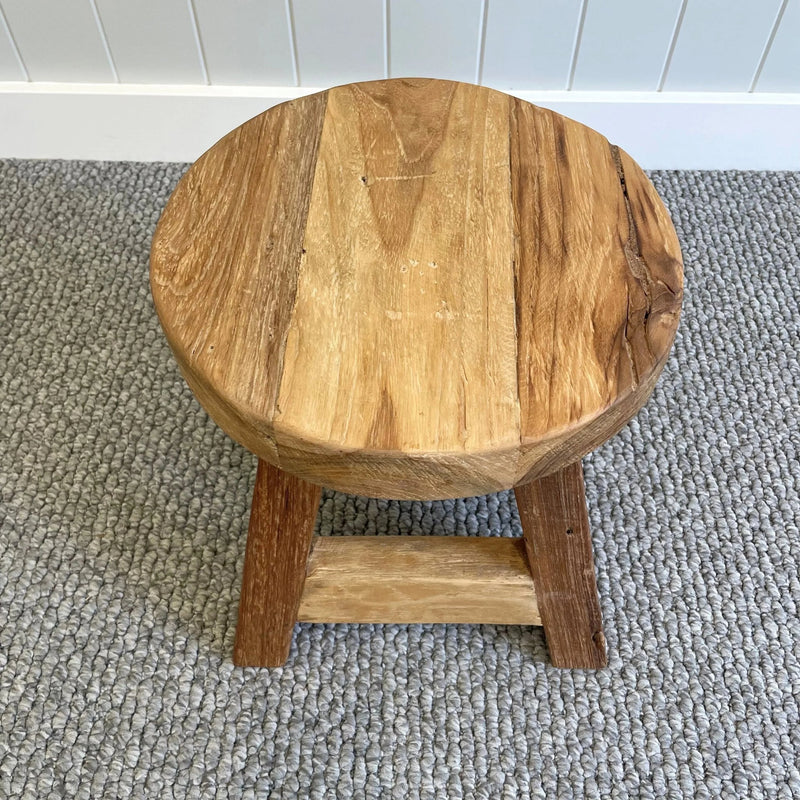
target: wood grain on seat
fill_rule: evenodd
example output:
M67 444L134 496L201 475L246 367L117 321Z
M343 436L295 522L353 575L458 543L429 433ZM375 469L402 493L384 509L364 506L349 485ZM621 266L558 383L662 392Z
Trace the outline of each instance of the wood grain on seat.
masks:
M430 499L478 494L511 487L566 467L618 431L645 402L666 359L676 330L682 295L682 256L669 215L640 167L601 135L577 122L490 89L447 81L389 80L343 86L273 107L222 139L194 164L176 189L159 223L151 252L151 281L156 309L183 372L200 401L222 428L263 459L313 483L365 495Z

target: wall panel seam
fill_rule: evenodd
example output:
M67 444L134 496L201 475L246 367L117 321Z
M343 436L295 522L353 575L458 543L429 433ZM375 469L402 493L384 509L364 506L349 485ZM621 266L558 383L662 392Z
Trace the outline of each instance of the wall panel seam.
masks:
M187 0L187 4L194 38L203 79L206 85L210 85L210 79L206 56L200 32L196 11L193 0Z
M91 8L99 35L111 70L114 82L119 83L121 82L116 64L108 39L104 25L95 0L89 0L89 4Z
M783 16L788 4L788 0L782 0L766 42L752 78L748 91L751 93L755 91L757 84L762 72L777 33L780 27Z
M294 16L294 10L292 0L285 0L285 4L287 23L287 31L289 39L293 77L296 86L301 86L301 81L298 56L298 52L296 30Z
M567 91L572 90L575 76L585 21L588 4L588 0L581 0L581 4L571 58L566 86Z
M673 30L657 86L656 91L661 92L664 87L668 74L686 11L688 0L682 0Z
M477 58L475 83L481 85L483 81L483 70L485 50L488 9L489 0L481 0L480 20L479 24Z
M0 24L5 31L10 42L12 49L25 81L31 82L31 77L24 60L9 23L5 15L2 5L0 5Z
M384 77L388 79L391 75L390 44L390 30L389 26L390 22L390 0L383 0L383 36L384 58Z

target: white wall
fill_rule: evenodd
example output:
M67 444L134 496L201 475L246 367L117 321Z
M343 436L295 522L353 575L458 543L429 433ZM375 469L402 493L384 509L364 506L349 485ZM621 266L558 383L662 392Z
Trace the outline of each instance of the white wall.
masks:
M800 168L800 11L800 0L0 0L0 156L191 160L227 130L273 103L337 83L386 76L425 75L477 82L519 94L598 127L649 167L713 167Z

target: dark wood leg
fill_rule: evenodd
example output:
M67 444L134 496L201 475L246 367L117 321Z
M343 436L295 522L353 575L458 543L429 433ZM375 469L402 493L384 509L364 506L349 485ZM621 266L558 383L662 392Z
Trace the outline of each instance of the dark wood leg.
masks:
M288 657L306 573L306 566L321 495L321 488L293 476L259 459L249 525L233 662L238 666L256 666L271 667L283 665Z
M576 668L599 668L608 665L597 590L585 497L582 464L577 462L559 472L516 488L515 492L538 603L552 662L555 667Z

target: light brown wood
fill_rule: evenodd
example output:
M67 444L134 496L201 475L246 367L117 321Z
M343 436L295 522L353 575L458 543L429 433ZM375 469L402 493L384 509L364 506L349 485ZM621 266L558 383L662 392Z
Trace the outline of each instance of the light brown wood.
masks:
M223 429L251 446L251 450L273 464L279 463L269 421L274 417L286 337L296 286L309 201L308 184L313 178L326 101L325 92L280 105L231 132L194 164L177 186L159 222L151 247L151 288L161 324L183 374L200 402Z
M355 537L318 537L314 540L298 617L301 621L369 623L474 623L538 625L540 621L532 579L521 540L491 537L359 536Z
M519 415L516 400L516 350L508 148L509 134L508 97L450 81L423 84L378 83L334 90L330 93L308 219L298 292L288 336L275 427L280 452L289 451L284 467L303 470L292 449L298 441L335 445L373 459L376 470L400 455L515 450L519 442ZM514 482L514 459L491 462L500 485ZM415 480L413 471L404 477L391 469L381 493L392 492L398 479ZM487 281L487 265L500 266Z
M292 476L266 462L259 460L250 518L233 662L239 666L281 666L288 657L306 572L306 565L321 494L320 488Z
M528 465L522 482L556 471L581 457L617 432L646 401L665 362L676 331L681 304L683 276L680 249L666 209L641 169L622 151L594 131L574 121L519 100L513 100L511 170L517 250L515 255L520 417L524 441L548 443ZM631 191L640 199L633 207L628 199Z
M591 538L585 501L582 464L577 462L556 473L515 488L515 492L543 625L553 666L570 668L598 668L606 666L607 660L592 553Z
M668 214L649 181L631 159L595 131L551 112L485 88L445 81L389 80L343 86L270 109L219 142L189 170L171 199L154 238L150 272L156 308L184 373L199 399L222 427L261 458L315 483L365 495L433 499L502 490L565 467L618 431L647 399L667 356L678 322L682 288L680 249Z

